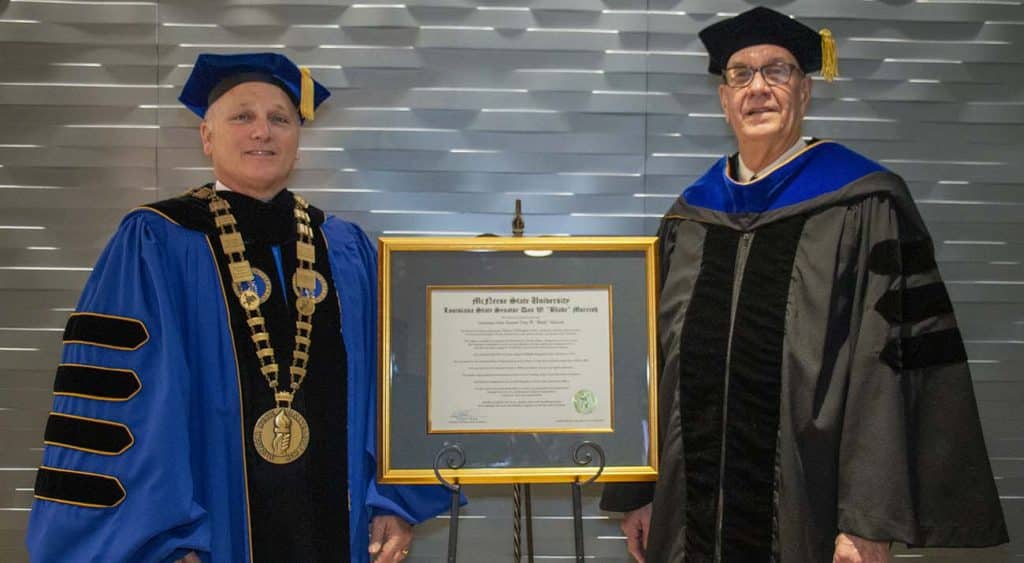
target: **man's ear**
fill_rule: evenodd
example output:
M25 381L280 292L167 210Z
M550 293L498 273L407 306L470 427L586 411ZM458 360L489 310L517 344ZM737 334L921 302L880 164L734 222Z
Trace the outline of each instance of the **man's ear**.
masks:
M802 115L806 115L807 110L811 99L813 81L811 77L805 75L802 81L800 88L803 98L801 101L802 107Z
M723 83L719 83L718 90L720 104L726 123L729 124L729 112L727 111L726 96L726 90L727 86Z
M213 127L204 119L200 125L199 130L204 154L208 156L212 155L212 141Z

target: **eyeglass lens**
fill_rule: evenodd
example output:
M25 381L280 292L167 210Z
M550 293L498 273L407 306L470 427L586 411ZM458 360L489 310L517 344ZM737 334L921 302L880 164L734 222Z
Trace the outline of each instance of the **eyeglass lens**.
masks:
M760 72L767 83L774 85L782 85L789 81L792 71L793 66L786 63L773 63L756 68L744 66L737 66L726 69L726 81L728 85L735 87L742 87L746 86L752 82L756 72Z

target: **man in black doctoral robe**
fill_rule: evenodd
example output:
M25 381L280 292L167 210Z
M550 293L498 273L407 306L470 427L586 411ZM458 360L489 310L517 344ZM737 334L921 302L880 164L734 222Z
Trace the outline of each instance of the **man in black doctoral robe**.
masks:
M892 540L915 546L989 546L1009 541L981 431L966 355L948 294L937 270L932 241L901 177L836 142L802 140L801 124L810 100L811 72L821 68L827 79L836 71L832 39L772 10L759 7L705 28L700 35L710 54L709 72L724 76L719 92L724 114L737 139L739 153L721 160L681 194L659 227L663 277L658 314L661 366L659 387L660 463L658 483L606 485L601 507L627 513L623 523L632 555L642 562L886 562Z

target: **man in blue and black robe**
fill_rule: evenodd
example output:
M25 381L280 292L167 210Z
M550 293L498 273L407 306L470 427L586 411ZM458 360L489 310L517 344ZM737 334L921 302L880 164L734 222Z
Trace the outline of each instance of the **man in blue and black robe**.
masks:
M811 70L835 71L832 39L770 9L757 8L707 27L700 35L710 54L710 72L724 76L719 92L724 114L735 135L740 151L719 161L683 193L663 218L659 232L662 276L658 315L660 355L659 408L660 469L657 484L611 484L605 487L602 508L627 513L623 523L632 555L650 562L797 563L887 562L890 541L917 546L989 546L1009 541L983 439L964 347L948 294L938 272L931 239L901 177L836 142L802 140L800 126L810 100Z
M123 221L97 263L65 331L63 358L56 375L54 407L45 431L45 451L37 479L27 541L32 561L90 561L119 562L184 561L340 562L399 561L407 555L412 525L447 509L447 493L439 487L384 487L375 484L376 255L366 235L357 227L309 206L285 187L297 157L300 125L330 93L281 54L200 55L180 100L204 119L200 130L205 152L212 158L216 182L186 195L135 209ZM295 416L270 416L267 426L260 415L284 413L283 402ZM300 432L299 418L309 422Z

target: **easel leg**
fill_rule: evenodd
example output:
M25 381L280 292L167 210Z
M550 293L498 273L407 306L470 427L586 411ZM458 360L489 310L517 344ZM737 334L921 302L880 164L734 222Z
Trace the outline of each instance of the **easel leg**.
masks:
M531 484L525 484L524 486L526 513L526 525L527 551L528 563L534 563L533 529L532 522L532 501Z
M447 559L448 563L456 563L456 557L458 537L461 485L457 484L451 489L451 501L449 529L448 555Z
M521 485L517 483L513 485L513 561L516 563L521 563L521 508L522 504L521 491Z
M583 563L584 559L584 548L582 518L582 491L581 493L582 486L578 481L571 483L572 494L573 514L575 549L576 563Z

